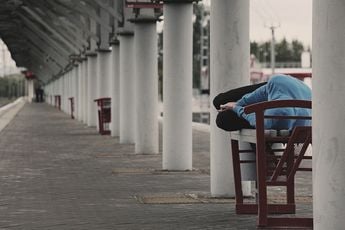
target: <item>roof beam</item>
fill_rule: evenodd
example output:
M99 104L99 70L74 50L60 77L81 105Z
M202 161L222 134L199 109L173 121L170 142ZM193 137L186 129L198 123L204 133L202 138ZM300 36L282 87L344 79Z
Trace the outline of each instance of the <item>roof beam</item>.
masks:
M61 15L65 18L67 23L76 30L80 30L86 34L88 38L91 38L97 41L98 43L98 38L96 34L96 33L91 32L84 21L83 23L82 17L86 18L89 15L76 15L69 12L70 10L70 8L63 5L58 4L58 2L54 1L45 1L45 2L49 8L53 8L57 11L58 11L60 15Z
M50 34L46 34L48 33L42 31L38 26L29 20L24 16L21 14L18 15L22 18L23 23L31 30L39 36L41 37L49 43L50 43L51 46L63 53L63 56L69 56L72 52L72 50L67 47L62 46L62 44L60 44L53 39L51 38ZM63 45L65 45L64 43Z
M38 15L34 11L27 7L23 7L21 8L25 11L37 21L42 25L56 37L63 43L72 50L74 51L72 52L79 53L80 51L74 45L65 38L59 34L56 30L49 25Z
M76 45L81 49L82 49L82 45L86 47L87 45L88 47L88 43L84 37L74 29L70 28L68 24L66 24L66 21L62 20L60 16L52 11L52 8L48 7L47 6L46 1L39 0L31 1L31 3L37 7L41 9L40 10L44 12L48 17L45 17L46 22L48 19L50 23L50 25L56 24L55 29L61 34L65 35L66 39L71 43ZM58 28L60 27L61 29Z
M27 29L26 29L23 31L27 34L27 38L34 44L39 47L42 47L44 52L58 62L62 67L67 65L68 63L68 57L64 56L66 57L63 56L46 43L45 41L38 36Z

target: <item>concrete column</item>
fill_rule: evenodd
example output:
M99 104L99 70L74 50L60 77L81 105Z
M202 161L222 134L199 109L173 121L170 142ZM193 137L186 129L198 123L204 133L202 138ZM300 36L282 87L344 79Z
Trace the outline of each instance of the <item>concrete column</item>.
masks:
M110 97L110 65L111 51L109 50L100 50L98 51L97 60L97 81L96 85L97 89L97 97L99 98L106 97Z
M72 68L70 71L65 74L64 78L63 82L64 80L64 89L63 106L64 104L63 109L64 107L63 111L67 114L69 114L70 111L69 106L70 108L69 104L70 104L68 99L69 97L68 90L69 78L74 74L74 70Z
M54 94L55 84L56 80L53 80L50 84L50 92L49 103L52 107L54 104L54 98L55 92Z
M62 95L62 77L64 76L61 76L57 81L57 88L56 95Z
M85 91L84 86L85 77L84 70L84 64L82 60L80 60L79 67L78 67L80 78L80 88L79 86L80 91L79 96L80 96L79 101L79 118L82 123L83 120L84 103L83 105L84 89Z
M67 77L66 80L66 96L67 112L69 116L71 113L71 103L69 99L72 95L72 89L71 84L72 76L71 74L67 74L66 77Z
M91 53L87 54L87 56L88 61L87 70L88 74L87 75L87 79L88 83L87 88L88 93L87 102L88 106L87 107L88 111L86 112L88 113L87 118L87 125L90 126L96 126L97 124L97 107L94 101L95 98L96 100L96 89L95 84L96 86L96 80L95 78L96 74L97 54L95 53Z
M120 46L120 109L120 143L135 143L135 111L134 100L135 96L134 83L135 83L134 78L134 42L133 33L124 33L119 34Z
M65 77L64 87L65 97L64 101L65 105L65 112L66 114L70 114L70 103L68 99L70 95L69 94L69 80L72 75L74 71L74 67Z
M76 74L78 73L75 73L72 77L73 94L70 96L74 98L74 115L75 119L77 118L76 113L77 113L76 109L77 111L77 107L76 103L77 105L78 91L79 90L78 83L78 76Z
M178 3L171 3L169 0L164 6L164 37L163 48L164 56L163 104L163 169L172 170L192 170L192 48L193 44L192 40L193 26L192 20L193 12L192 2Z
M84 72L84 68L83 66L84 64L82 60L80 60L78 67L79 74L80 78L80 82L79 88L80 92L79 93L78 91L80 99L79 97L78 101L79 99L79 121L82 122L83 120L83 113L84 109L83 105L84 87L83 88L84 84L85 78Z
M211 75L211 100L220 93L249 83L249 0L235 0L231 1L225 0L218 0L211 3L211 41L210 45ZM211 173L211 194L214 196L234 196L234 185L232 165L231 146L229 139L229 134L216 127L215 120L218 112L212 107L211 110L211 142L210 146L211 156Z
M71 75L72 72L73 74L73 70L71 71L66 75L65 80L65 113L70 114L71 110L71 108L70 103L68 99L70 96L69 88L70 88L69 86Z
M59 80L58 87L58 91L57 95L60 95L61 105L60 103L61 109L62 111L62 95L63 91L62 93L63 81L63 76L66 74L64 74L59 78L58 82Z
M60 77L59 80L60 81L59 86L59 91L58 95L60 95L60 101L61 99L60 104L61 102L60 106L62 111L63 111L63 89L64 83L63 85L64 79L64 77L66 73L64 73L63 76Z
M120 112L119 114L120 101L119 96L120 98L120 92L119 79L120 81L119 72L119 42L117 41L112 43L111 62L110 68L111 70L111 127L110 125L111 132L111 136L115 137L119 136L120 130Z
M344 229L345 223L345 182L344 178L345 172L345 141L345 133L343 129L345 123L344 116L345 112L344 95L345 81L344 77L345 69L345 26L345 0L324 1L320 0L314 0L313 3L313 187L314 229Z
M66 73L65 73L62 79L62 88L61 103L62 111L66 113L67 113L67 102L66 104L67 100L66 93L67 93L66 89L67 81L66 83L67 76L70 72L70 71Z
M30 103L33 102L34 98L34 81L33 79L29 79L27 80L28 94L28 100Z
M78 91L76 101L76 116L79 122L80 120L81 122L82 108L82 81L83 83L82 69L81 62L80 64L79 62L77 67L75 67L75 71L76 71L75 75L78 80L77 84L78 86Z
M97 57L96 80L96 98L99 98L110 97L110 66L109 68L110 63L110 59L111 55L110 54L110 50L99 50L98 53ZM97 129L99 129L98 122L97 124Z
M87 89L88 85L87 68L88 63L86 58L84 58L82 64L83 81L82 82L82 119L83 123L87 124L87 116L88 106L87 101L88 93Z
M136 114L136 127L135 131L136 135L135 149L135 153L140 154L153 154L158 153L159 149L158 117L158 81L157 44L156 19L152 18L153 19L136 19L132 21L135 22L135 35L134 39L135 61L136 66L135 71L135 88L136 96L135 100Z

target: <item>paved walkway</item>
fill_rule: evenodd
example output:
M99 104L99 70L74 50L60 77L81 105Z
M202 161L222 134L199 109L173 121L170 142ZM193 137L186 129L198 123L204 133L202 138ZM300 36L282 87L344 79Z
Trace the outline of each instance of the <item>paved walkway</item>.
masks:
M14 119L0 134L0 229L45 229L88 229L93 230L116 229L255 229L256 217L247 215L238 216L234 212L234 203L232 199L208 199L210 190L209 163L209 133L197 131L193 132L194 146L194 166L197 170L190 172L161 172L161 155L134 155L134 145L119 144L118 139L107 136L99 136L95 130L69 118L69 116L45 104L26 104ZM299 193L306 195L310 194L310 177L298 180L305 185ZM310 214L310 203L301 203L302 211Z

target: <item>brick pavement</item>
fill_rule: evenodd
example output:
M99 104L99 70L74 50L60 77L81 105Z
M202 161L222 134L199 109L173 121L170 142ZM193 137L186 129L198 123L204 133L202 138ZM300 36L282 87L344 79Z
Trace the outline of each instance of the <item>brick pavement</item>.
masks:
M13 121L0 134L0 229L45 229L60 229L64 230L73 229L201 229L255 229L256 217L247 215L239 216L234 214L234 206L232 201L222 202L173 204L144 204L137 198L154 197L174 197L185 194L201 194L209 197L209 133L193 132L194 145L193 164L198 170L191 172L161 172L161 155L134 155L134 145L119 144L117 137L99 136L95 130L69 118L69 116L45 104L26 104ZM309 178L300 178L299 183L310 185ZM310 205L302 205L302 211L310 214ZM303 195L311 192L307 185L300 190Z

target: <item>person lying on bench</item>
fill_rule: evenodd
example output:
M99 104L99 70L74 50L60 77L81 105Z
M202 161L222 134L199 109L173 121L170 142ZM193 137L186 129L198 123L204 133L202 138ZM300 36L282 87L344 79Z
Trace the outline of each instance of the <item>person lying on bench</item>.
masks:
M253 104L265 101L280 100L311 100L311 89L301 81L291 76L279 74L271 77L267 83L256 84L234 89L216 96L213 101L214 106L219 112L216 119L217 126L222 129L228 131L233 131L245 128L251 129L255 128L255 113L249 114L244 113L244 107ZM296 126L308 126L312 123L310 120L292 120L284 119L280 120L274 119L265 119L265 129L290 130ZM265 115L307 116L311 116L311 110L303 108L278 108L274 109L265 110Z

